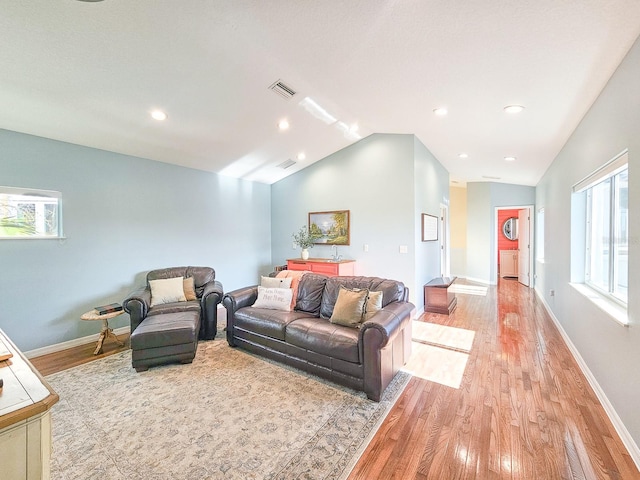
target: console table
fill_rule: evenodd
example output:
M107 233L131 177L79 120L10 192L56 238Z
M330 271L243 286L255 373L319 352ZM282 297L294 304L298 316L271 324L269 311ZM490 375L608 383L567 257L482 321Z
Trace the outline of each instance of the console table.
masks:
M424 296L425 312L445 314L448 315L452 313L456 307L457 303L457 299L454 293L449 291L449 287L454 283L457 277L437 277L424 285Z
M320 274L331 276L354 276L354 270L355 260L347 260L333 261L329 259L317 258L310 258L306 260L300 259L287 259L287 270L309 271Z
M51 428L50 408L58 401L59 397L31 364L0 329L0 350L6 353L2 357L11 356L7 360L0 362L0 376L3 380L3 387L0 393L0 477L10 479L43 480L50 478Z

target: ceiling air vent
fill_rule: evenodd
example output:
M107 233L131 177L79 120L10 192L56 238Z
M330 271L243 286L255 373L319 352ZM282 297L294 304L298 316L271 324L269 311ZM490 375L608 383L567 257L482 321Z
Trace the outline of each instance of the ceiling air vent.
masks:
M269 87L272 91L276 93L280 96L286 99L289 99L294 96L297 92L287 85L281 80L278 80Z
M283 169L286 169L296 164L296 162L290 159L287 160L276 166Z

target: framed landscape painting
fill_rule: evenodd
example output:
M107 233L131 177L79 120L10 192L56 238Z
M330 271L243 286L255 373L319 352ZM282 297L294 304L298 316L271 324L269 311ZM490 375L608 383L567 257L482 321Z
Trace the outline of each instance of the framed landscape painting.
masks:
M349 210L342 210L338 211L316 212L309 212L309 231L314 237L314 244L333 245L350 245L350 219Z

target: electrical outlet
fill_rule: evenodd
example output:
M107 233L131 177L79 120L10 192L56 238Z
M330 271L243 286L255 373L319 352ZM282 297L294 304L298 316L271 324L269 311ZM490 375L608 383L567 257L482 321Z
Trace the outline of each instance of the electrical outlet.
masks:
M292 242L292 249L295 250L296 250L297 246L296 246L295 242Z
M552 289L550 291L550 296L553 297L555 296L555 291L556 290Z
M368 252L369 250L369 246L368 244L364 244L363 249L364 252Z
M400 245L399 248L399 253L403 254L407 254L408 252L408 247L405 245Z

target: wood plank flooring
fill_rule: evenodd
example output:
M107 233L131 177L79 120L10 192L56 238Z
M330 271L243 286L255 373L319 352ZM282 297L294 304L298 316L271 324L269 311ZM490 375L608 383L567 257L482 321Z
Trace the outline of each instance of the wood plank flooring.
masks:
M577 365L560 334L533 291L512 280L500 280L499 287L490 287L486 296L458 294L458 307L452 315L425 314L418 320L476 331L475 337L460 388L456 389L415 377L411 381L353 470L348 479L527 479L640 479L640 474L587 381Z
M414 376L350 475L349 480L372 479L509 479L513 480L594 479L640 480L640 474L556 328L532 290L520 285L516 280L500 280L499 287L490 287L486 295L458 294L458 307L452 315L425 314L419 320L476 331L463 378L459 390ZM32 363L45 375L121 351L114 342L108 341L101 355L93 356L94 343L32 359Z

